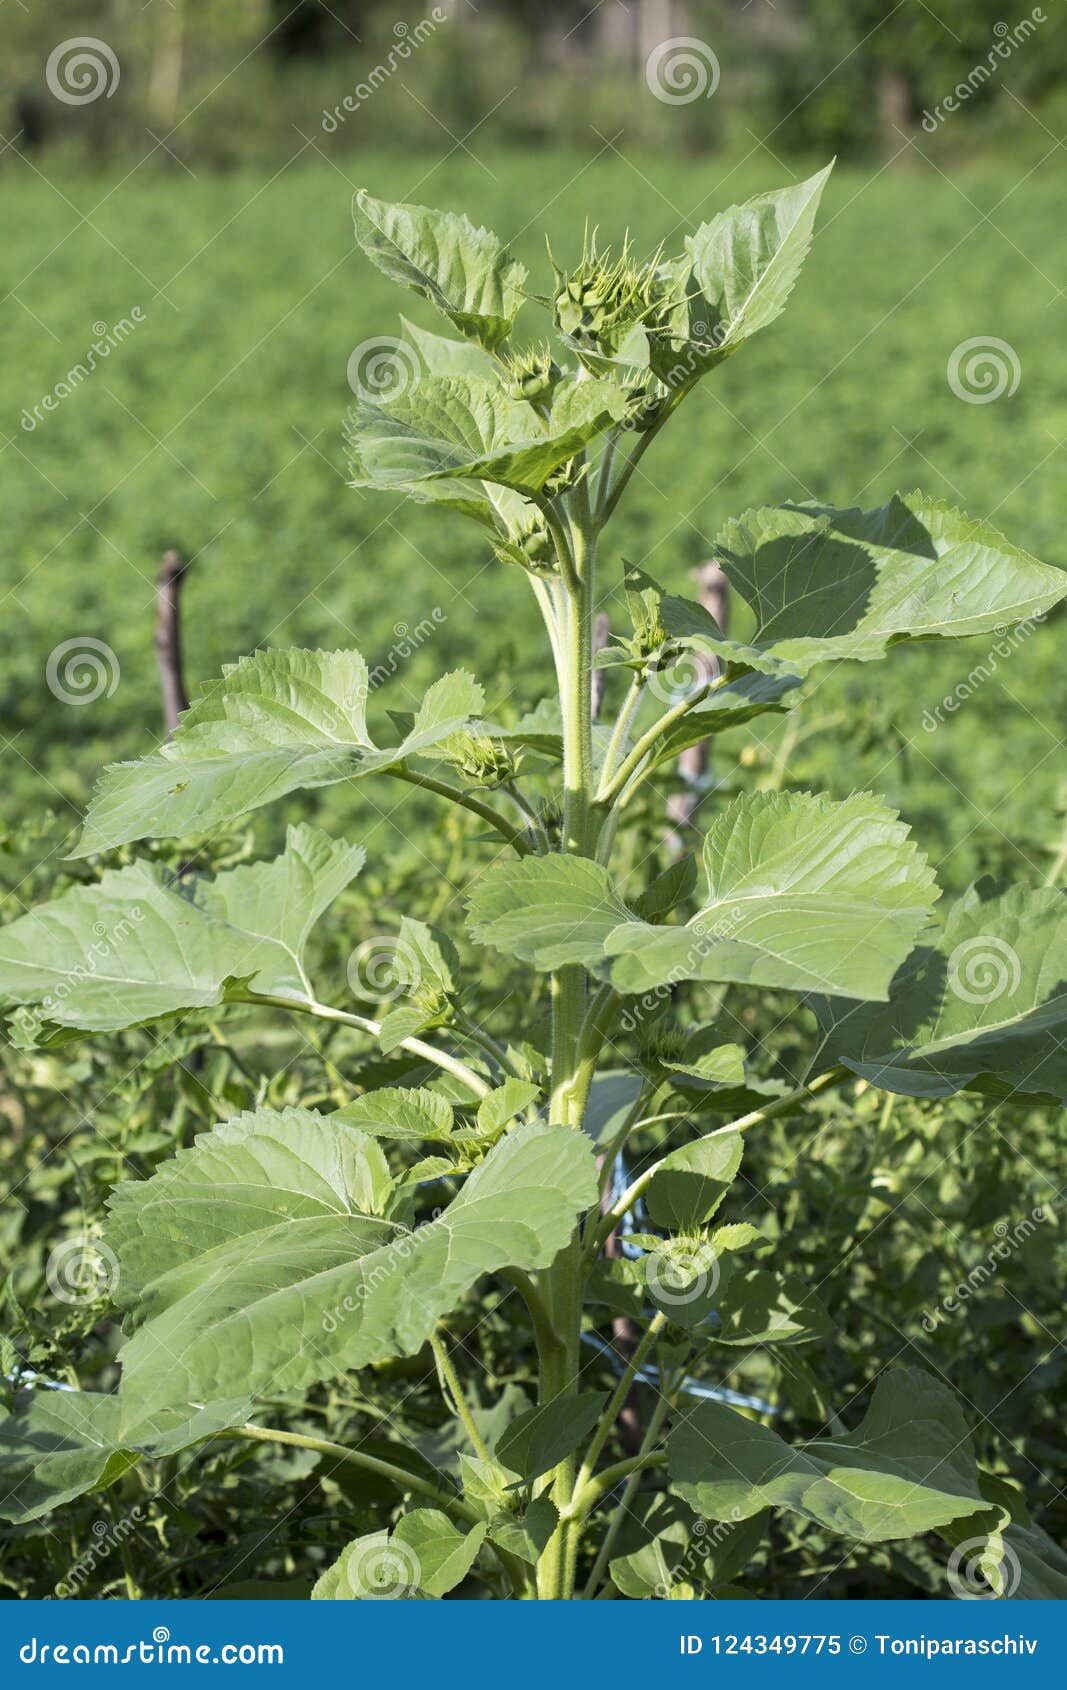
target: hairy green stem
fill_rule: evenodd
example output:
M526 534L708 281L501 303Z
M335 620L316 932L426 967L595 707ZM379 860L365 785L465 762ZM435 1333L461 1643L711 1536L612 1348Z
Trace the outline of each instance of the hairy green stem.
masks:
M746 1131L753 1126L774 1118L852 1077L847 1069L836 1067L830 1069L810 1083L800 1087L760 1109L738 1118L704 1136L709 1138ZM601 1221L587 1254L592 1256L598 1253L603 1243L646 1189L666 1158L660 1158L635 1179L606 1213Z
M531 848L522 831L515 828L502 813L472 794L448 783L411 769L401 762L386 771L402 781L445 798L471 812L490 825L503 836L519 855L529 854Z
M241 1001L277 1008L352 1027L376 1037L381 1034L381 1023L373 1019L345 1012L310 999L304 1000L248 991L242 994ZM451 1074L462 1082L479 1098L487 1097L493 1088L486 1080L453 1055L413 1036L400 1040L400 1047Z
M644 1469L643 1465L630 1472L621 1495L612 1513L582 1594L585 1600L593 1599L609 1563L611 1553L640 1483ZM654 1409L637 1454L641 1460L651 1452L672 1406L669 1394L665 1388Z
M479 1519L478 1511L459 1497L449 1493L418 1474L380 1458L367 1455L326 1439L246 1424L240 1427L216 1433L210 1441L247 1441L281 1445L313 1451L333 1458L339 1463L348 1464L392 1482L399 1490L427 1497L444 1511L470 1524L476 1524Z
M464 1394L461 1383L443 1340L435 1332L430 1339L430 1344L436 1360L446 1402L450 1401L456 1415L461 1422L478 1458L491 1464L492 1456L478 1428Z
M575 1489L580 1494L591 1478L598 1460L627 1398L631 1387L666 1324L667 1316L661 1311L657 1311L636 1346L618 1381L605 1410L600 1419L578 1473Z

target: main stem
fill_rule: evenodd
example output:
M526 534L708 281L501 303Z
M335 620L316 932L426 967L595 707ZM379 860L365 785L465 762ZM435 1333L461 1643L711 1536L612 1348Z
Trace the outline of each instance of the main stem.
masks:
M560 636L557 671L562 713L564 800L561 848L567 854L595 856L597 828L593 807L591 692L595 533L587 494L583 488L574 495L575 513L569 538L575 578L557 587ZM590 1066L581 1062L581 1033L585 1019L588 981L584 968L570 964L554 973L552 987L551 1119L580 1131L592 1076ZM544 1275L544 1296L557 1344L542 1359L540 1393L542 1404L574 1391L578 1377L583 1265L578 1232ZM572 1595L574 1574L567 1529L561 1526L544 1551L538 1569L538 1595L544 1599L566 1599ZM569 1507L575 1487L575 1462L571 1456L553 1471L549 1491L561 1512Z

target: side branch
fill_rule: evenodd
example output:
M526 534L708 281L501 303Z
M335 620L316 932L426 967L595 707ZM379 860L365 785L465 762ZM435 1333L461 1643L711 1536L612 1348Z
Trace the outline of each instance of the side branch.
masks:
M247 991L237 1000L309 1015L319 1019L352 1027L376 1037L381 1033L381 1023L371 1018L352 1014L315 1001ZM400 1040L400 1047L459 1078L479 1099L488 1095L493 1088L485 1079L452 1054L413 1036Z

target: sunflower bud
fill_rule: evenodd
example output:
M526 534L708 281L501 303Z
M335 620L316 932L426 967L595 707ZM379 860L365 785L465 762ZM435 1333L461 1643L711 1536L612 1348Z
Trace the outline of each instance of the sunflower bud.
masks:
M458 772L469 780L490 788L500 787L514 779L519 767L519 756L502 741L483 734L465 732L456 736L452 746L451 762Z
M552 356L551 349L545 345L516 355L508 360L508 394L512 399L531 402L550 397L561 377L562 373Z

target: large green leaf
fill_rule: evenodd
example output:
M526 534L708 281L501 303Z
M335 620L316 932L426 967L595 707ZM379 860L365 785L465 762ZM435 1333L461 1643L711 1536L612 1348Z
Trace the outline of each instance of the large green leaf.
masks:
M630 994L686 979L738 982L884 999L895 970L909 953L937 895L931 870L896 816L868 794L837 802L808 794L761 793L736 799L708 829L703 855L709 895L703 907L686 926L654 926L632 915L614 889L606 870L588 860L556 856L494 866L477 880L470 899L471 936L545 970L580 962Z
M696 308L706 315L707 336L724 356L782 314L809 250L822 191L831 170L831 164L809 179L789 188L768 192L727 210L699 228L686 244L692 267L691 278L703 297Z
M212 1249L281 1223L356 1217L379 1219L386 1213L393 1186L385 1156L377 1141L346 1121L341 1112L327 1117L300 1107L245 1112L197 1138L195 1149L180 1150L148 1180L120 1183L111 1197L107 1240L121 1262L116 1300L145 1314L153 1312L152 1284L168 1275L167 1300L173 1300L173 1275ZM369 1227L369 1237L388 1236L391 1228Z
M686 239L686 255L665 267L663 280L672 286L678 302L664 331L651 336L651 363L659 377L671 387L684 387L728 357L751 336L774 321L782 313L808 253L821 194L832 165L805 182L759 196L725 210Z
M1008 543L996 529L918 492L894 497L884 506L865 514L857 509L839 511L816 505L792 505L752 511L725 527L717 551L732 583L754 611L758 625L752 643L798 670L832 659L874 660L898 640L978 635L1041 616L1067 594L1067 572L1044 565Z
M680 979L731 981L804 990L806 981L819 979L821 992L884 999L894 972L910 951L937 895L932 872L896 815L866 793L836 803L820 795L759 793L737 799L714 821L704 840L703 857L709 896L702 909L685 927L650 927L635 922L618 926L605 942L612 982L625 992L640 992Z
M501 1463L528 1483L554 1467L577 1448L597 1423L607 1398L605 1392L584 1392L557 1396L517 1417L507 1428L498 1441L495 1453Z
M551 474L626 413L622 392L610 382L565 382L558 392L546 423L530 405L509 398L502 387L475 376L425 377L388 399L358 399L350 411L346 437L350 452L353 485L401 491L445 481L449 502L475 502L470 514L485 515L484 502L488 495L466 490L466 482L495 482L522 494L537 493Z
M661 1491L636 1497L621 1539L638 1538L638 1546L614 1557L610 1564L610 1578L622 1595L633 1600L674 1597L683 1599L695 1593L697 1588L714 1588L735 1579L761 1543L766 1522L758 1516L708 1533L705 1523L677 1497Z
M231 1202L221 1168L242 1147L214 1134L117 1203L116 1251L121 1269L144 1284L141 1302L150 1317L125 1348L123 1391L140 1412L189 1401L204 1401L240 1388L258 1395L299 1388L386 1357L414 1354L480 1276L505 1266L545 1268L570 1237L578 1214L596 1199L593 1150L584 1136L562 1127L523 1124L498 1142L441 1215L411 1230L356 1212L338 1191L333 1212L314 1211L324 1186L320 1170L308 1161L305 1124L287 1113L241 1129L245 1137L265 1138L262 1199L248 1196L252 1157L243 1154L234 1169L240 1194ZM218 1213L196 1215L187 1228L180 1216L204 1194L200 1157L213 1155ZM129 1215L157 1204L152 1230L131 1232ZM275 1162L287 1163L287 1186L278 1192ZM181 1239L183 1259L176 1263L173 1238ZM151 1257L152 1238L159 1240L159 1257Z
M699 1405L672 1431L668 1443L671 1483L684 1500L710 1519L743 1520L767 1507L786 1507L823 1527L869 1543L919 1535L973 1512L982 1499L968 1428L952 1392L918 1370L902 1369L880 1378L866 1416L855 1432L790 1448L774 1431L713 1401Z
M245 1423L250 1411L249 1401L239 1398L192 1409L168 1409L149 1417L125 1417L120 1397L83 1391L34 1391L11 1412L0 1415L0 1518L21 1523L37 1518L85 1492L106 1489L141 1458L174 1455L221 1430Z
M463 670L444 676L429 688L402 743L385 751L374 746L365 723L369 681L366 662L357 651L325 651L264 650L224 669L184 715L178 731L159 751L139 761L110 766L97 786L75 856L83 857L140 838L182 837L211 830L297 789L319 787L385 768L423 751L461 728L484 707L482 690Z
M408 204L390 204L375 198L362 189L357 192L353 205L356 239L363 251L386 276L427 298L457 328L492 350L507 338L524 296L525 266L512 258L494 234L471 223L467 216Z
M0 929L0 1005L32 1005L45 1024L91 1031L111 1031L137 1025L166 1014L218 1005L226 1000L228 982L251 981L257 990L305 1000L312 996L304 965L304 946L317 919L363 866L363 849L332 841L320 831L304 825L289 828L284 853L272 861L226 871L211 881L174 882L160 866L138 863L119 871L106 871L98 884L74 889Z
M608 938L621 924L634 919L613 889L606 870L586 858L554 855L495 866L481 875L470 893L468 923L472 937L547 972L573 962L591 967L602 962Z
M1018 1102L1067 1102L1067 897L1055 889L1000 888L986 879L972 887L952 907L941 931L906 960L892 983L889 1003L880 1006L816 1000L815 1007L826 1030L825 1061L843 1064L881 1089L912 1096L946 1096L963 1089Z
M645 1200L649 1215L655 1224L676 1232L689 1232L704 1225L718 1210L740 1167L743 1145L741 1134L727 1133L693 1141L668 1154L660 1163L646 1190Z

